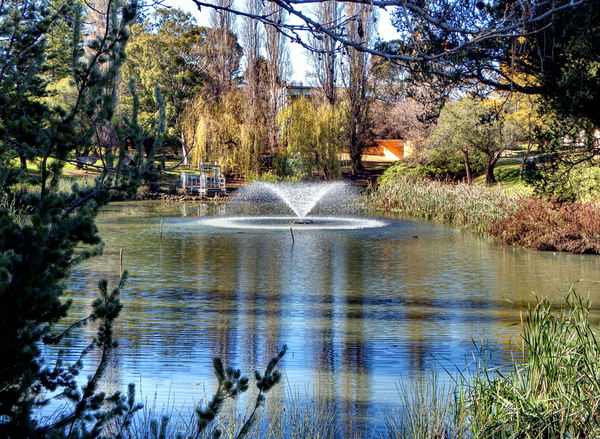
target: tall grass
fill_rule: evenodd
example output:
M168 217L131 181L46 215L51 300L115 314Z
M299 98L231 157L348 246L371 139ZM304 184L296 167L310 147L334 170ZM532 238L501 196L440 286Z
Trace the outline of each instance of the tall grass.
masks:
M523 311L521 317L522 337L519 352L508 371L500 371L489 366L484 355L480 356L475 374L462 377L451 392L441 391L434 378L429 385L411 392L404 392L404 410L385 416L387 438L496 438L500 439L533 438L585 438L600 437L600 341L597 328L590 321L591 303L579 295L571 288L561 309L557 311L548 300L538 300Z
M392 439L433 439L465 436L467 431L465 407L464 402L456 399L459 394L452 388L441 383L438 375L433 373L430 378L407 387L401 382L398 388L400 407L388 410L381 415L384 427L384 433L382 437Z
M406 216L449 224L464 230L468 230L481 235L485 234L490 226L517 209L519 203L522 198L516 195L506 195L501 188L462 184L447 184L434 181L423 180L415 176L403 175L394 175L393 178L383 178L377 190L373 192L370 198L371 204L375 207L394 211Z
M523 314L521 323L523 330L521 350L524 358L523 362L515 362L511 371L505 374L490 369L484 363L470 382L465 401L472 437L491 438L579 438L598 437L600 432L600 349L597 328L593 328L589 320L590 303L571 290L566 298L566 308L557 313L553 312L548 301L540 300Z
M95 182L94 177L86 175L63 175L58 181L57 185L54 189L56 192L68 195L74 193L74 184L76 190L91 188L95 186ZM23 194L28 193L39 193L41 189L39 184L25 183L17 183L12 188L14 192Z

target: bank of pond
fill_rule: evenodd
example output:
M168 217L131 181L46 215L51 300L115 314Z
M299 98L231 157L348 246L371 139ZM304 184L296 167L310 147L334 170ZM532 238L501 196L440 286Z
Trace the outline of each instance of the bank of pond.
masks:
M399 214L417 219L430 220L447 224L482 235L494 236L505 244L516 245L542 251L563 251L575 253L600 253L600 208L594 201L582 202L566 202L560 203L542 199L535 196L516 193L510 194L500 186L490 187L476 184L452 183L425 180L414 176L392 174L382 179L380 184L370 197L373 207L394 211Z

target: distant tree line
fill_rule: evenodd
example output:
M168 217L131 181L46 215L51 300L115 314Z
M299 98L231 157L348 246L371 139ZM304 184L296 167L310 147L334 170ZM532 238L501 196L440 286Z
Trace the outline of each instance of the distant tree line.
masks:
M282 177L311 178L305 171L311 169L316 177L339 178L339 166L325 165L320 154L287 143L283 138L290 139L290 128L281 112L308 105L319 107L327 105L332 108L319 114L336 114L334 130L339 141L335 143L327 142L327 156L337 158L344 149L350 153L354 171L361 168L360 153L371 135L370 107L373 100L370 55L350 49L341 54L336 50L325 56L315 53L312 62L314 68L310 104L296 104L287 94L290 72L288 41L275 27L265 25L256 20L219 10L211 11L211 27L199 27L191 15L175 9L158 9L133 26L132 36L123 70L123 77L134 78L140 99L140 116L151 121L158 108L152 97L153 88L160 85L166 103L167 131L164 150L181 151L184 164L195 168L200 162L217 161L229 172L246 177L272 171ZM343 8L331 4L317 10L324 20L328 13L338 17L360 14L373 25L366 27L352 26L350 30L370 44L374 42L374 21L368 17L374 13L372 8L354 4ZM244 9L248 15L267 15L283 24L288 18L285 10L271 3L248 1ZM123 97L120 108L125 112L132 103L126 87L121 86L119 92ZM215 3L226 10L232 2L224 0ZM326 39L315 39L315 44L328 44ZM312 121L311 131L317 131L317 121ZM300 167L284 165L288 162L301 163ZM296 169L304 169L297 175L287 175Z
M487 109L481 123L489 126L493 119L508 119L510 123L504 123L515 143L526 146L529 170L524 166L520 175L535 184L537 192L567 199L576 195L569 181L583 170L598 167L598 92L600 88L598 22L600 7L598 0L520 0L512 2L497 0L486 2L471 0L459 3L450 0L312 1L295 0L271 1L295 20L284 21L253 11L239 9L239 3L216 4L199 0L189 0L199 6L253 19L277 30L283 35L307 48L320 61L314 65L315 82L322 89L324 98L333 103L336 99L334 89L339 85L347 91L346 143L355 171L361 167L357 151L373 136L394 134L400 137L427 138L446 102L453 106L464 95L474 99ZM474 147L471 171L479 172L486 168L487 182L493 182L494 155L488 147L468 146L463 142L461 151L454 150L464 162L464 151ZM378 41L369 34L379 8L387 8L400 37L394 41ZM363 55L367 59L370 77L379 81L364 82L356 61ZM480 168L476 156L481 152L492 158ZM383 88L395 91L395 99L381 92ZM515 120L519 121L521 133L515 137ZM410 114L410 126L398 133ZM497 145L511 146L498 138ZM463 168L464 179L470 161ZM342 69L352 67L352 75ZM365 93L358 88L366 84ZM489 97L497 103L485 102ZM398 118L386 117L394 113Z

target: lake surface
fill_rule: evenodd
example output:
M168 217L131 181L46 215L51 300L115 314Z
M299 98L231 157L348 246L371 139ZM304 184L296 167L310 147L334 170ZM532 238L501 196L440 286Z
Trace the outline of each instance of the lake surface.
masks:
M288 229L272 231L227 229L201 224L201 217L227 214L224 206L150 203L113 203L101 213L98 222L105 245L104 254L76 267L68 287L74 302L71 318L84 315L97 292L96 282L104 277L114 286L120 274L119 253L123 249L123 265L130 277L121 297L124 307L118 322L118 346L104 385L109 390L124 388L132 381L152 403L186 411L215 388L211 360L216 356L248 373L257 368L262 369L284 343L289 349L281 364L286 380L270 397L277 398L290 390L333 404L338 408L340 423L369 431L378 421L380 410L399 405L397 385L428 376L432 370L464 370L477 343L484 342L492 349L495 363L502 365L515 353L514 344L518 339L519 308L512 304L533 300L531 292L560 301L570 282L580 280L577 290L586 293L591 289L592 302L600 305L600 291L592 285L599 280L600 257L539 252L510 247L431 223L385 218L385 227L354 230L306 230L294 225L294 245ZM72 356L94 336L94 328L85 326L69 343ZM94 364L93 356L86 363L88 368ZM164 229L159 240L161 219Z

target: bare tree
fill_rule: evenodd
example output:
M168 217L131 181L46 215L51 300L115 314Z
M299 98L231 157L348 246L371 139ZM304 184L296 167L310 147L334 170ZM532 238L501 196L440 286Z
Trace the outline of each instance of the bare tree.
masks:
M289 53L286 39L283 36L274 26L265 25L265 50L267 65L266 63L267 72L266 85L268 103L266 116L267 122L267 148L269 153L274 153L279 145L279 139L277 125L277 115L282 110L285 103L285 86L289 73ZM282 8L273 4L266 5L267 13L277 22L281 23L286 19L285 14Z
M315 82L317 86L331 105L335 105L336 99L337 55L340 44L334 38L326 34L311 34L309 40L311 45L315 50L312 54L311 59L314 71ZM332 31L337 31L336 28L339 24L339 19L341 16L341 7L338 1L325 1L316 5L316 19L325 26L330 27Z
M223 9L212 9L210 19L211 28L207 30L206 41L207 68L209 79L211 83L209 89L213 99L218 100L224 91L228 90L234 85L234 81L239 72L241 53L241 49L238 45L236 36L234 30L236 15L225 10L223 10L231 7L233 0L216 0L214 4Z
M109 18L108 13L112 0L90 0L85 2L86 7L86 15L85 20L86 24L85 29L85 37L86 43L90 43L93 39L102 34L106 27ZM93 53L93 49L89 46L85 48L88 55Z
M267 99L265 85L267 74L267 62L261 55L261 51L264 45L264 30L259 21L246 17L243 21L241 32L241 36L246 65L244 76L244 93L246 97L247 107L245 114L246 124L246 135L248 139L249 150L251 165L255 172L259 172L260 161L266 145L266 103ZM262 0L247 0L246 5L246 10L249 15L256 16L269 15Z
M359 51L379 56L399 64L407 65L437 61L443 65L444 61L468 52L470 61L462 71L462 78L469 80L475 79L501 90L515 90L527 93L540 92L540 86L533 84L521 84L503 70L498 62L492 62L505 55L493 48L519 38L533 36L552 29L552 18L558 13L592 5L595 0L526 0L504 1L493 4L478 0L470 0L460 3L455 0L438 0L430 3L419 0L339 0L336 4L353 5L363 5L391 10L395 20L395 25L402 35L398 44L381 49L356 38L347 32L343 16L336 23L324 22L310 16L305 6L325 3L330 0L264 0L282 7L290 16L296 18L280 24L268 14L254 13L231 6L225 7L203 0L191 0L199 7L206 7L224 10L277 27L282 34L309 50L322 53L326 53L312 44L310 34L330 37L339 44L335 47L350 47Z
M224 96L235 87L237 79L239 75L242 50L237 41L237 37L234 31L236 15L225 10L231 7L233 0L216 0L215 5L219 8L211 10L210 19L211 27L206 30L205 43L202 49L206 64L204 68L207 78L207 84L204 88L204 95L200 100L205 105L213 103L220 103ZM183 122L186 126L181 133L180 139L183 155L183 163L189 166L189 155L194 155L192 149L198 148L195 134L191 135L189 131L195 131L198 127L197 121L190 121L189 117ZM188 106L186 112L198 117L197 102L193 101Z
M343 60L344 82L344 88L348 103L348 113L349 149L353 174L362 169L361 153L366 144L369 126L369 111L372 95L369 91L369 77L370 55L366 52L357 50L353 47L348 47ZM375 13L371 6L352 3L347 3L345 10L347 21L346 27L349 37L365 46L370 46L374 35Z
M246 63L245 80L246 86L250 88L257 87L256 83L258 78L254 73L256 73L261 55L261 49L263 45L264 39L263 29L259 21L249 18L244 18L242 26L241 35ZM248 0L246 3L247 10L250 15L261 16L266 12L262 0Z
M84 2L85 20L84 33L82 37L84 50L87 57L92 58L97 51L95 42L99 39L105 39L109 37L110 22L115 18L110 14L115 12L115 6L120 4L113 0L89 0ZM95 148L98 155L109 154L116 145L114 131L111 122L102 116L102 103L97 101L95 110L82 117L82 124L88 125L94 133L94 143L83 144L76 147L76 157L87 157ZM115 76L108 81L107 91L111 93L112 99L116 99L119 77ZM101 63L97 66L101 72L105 73L112 67L107 63ZM83 164L78 160L76 164L77 168L81 168Z
M389 139L401 139L410 140L414 146L417 146L422 140L428 136L432 123L421 116L427 113L427 109L421 101L408 97L403 98L391 103L380 101L373 102L371 109L371 114L374 121L374 134L376 138Z

